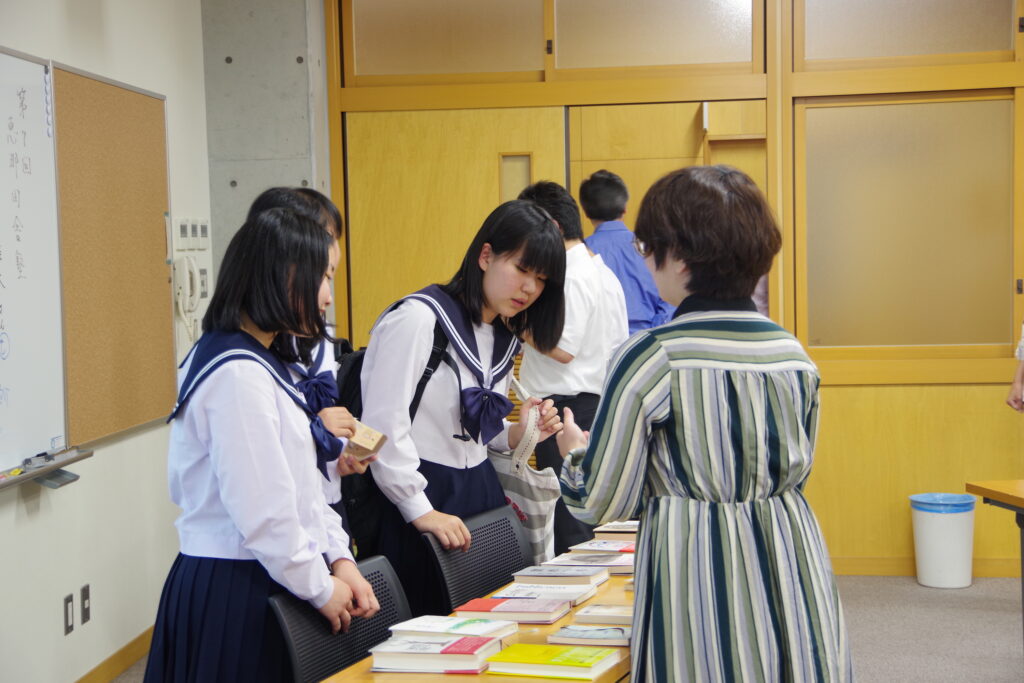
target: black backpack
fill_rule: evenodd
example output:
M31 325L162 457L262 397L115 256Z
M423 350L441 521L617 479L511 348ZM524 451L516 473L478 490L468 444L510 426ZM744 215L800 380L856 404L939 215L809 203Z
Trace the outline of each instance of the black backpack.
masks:
M377 554L380 523L384 506L392 505L373 480L372 472L368 469L364 475L350 475L341 478L342 501L345 508L349 532L356 549L357 558L365 558ZM339 399L337 405L346 407L355 418L361 418L363 406L361 392L361 371L366 349L354 350L347 339L339 339L335 345L335 356L338 363L337 382L339 390ZM414 419L426 385L444 358L448 343L448 339L439 322L435 322L432 350L425 370L419 381L409 409L410 420Z

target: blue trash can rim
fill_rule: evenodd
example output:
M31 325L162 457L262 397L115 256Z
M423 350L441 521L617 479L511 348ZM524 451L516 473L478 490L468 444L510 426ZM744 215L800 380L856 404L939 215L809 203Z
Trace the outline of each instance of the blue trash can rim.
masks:
M923 493L909 496L912 509L943 514L967 512L974 510L976 501L975 497L969 494L939 493Z

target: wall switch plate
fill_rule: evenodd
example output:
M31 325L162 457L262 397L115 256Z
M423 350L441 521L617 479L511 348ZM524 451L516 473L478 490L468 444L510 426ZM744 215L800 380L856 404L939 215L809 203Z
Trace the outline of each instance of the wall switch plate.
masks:
M210 250L210 236L209 219L200 219L199 227L200 235L200 242L198 248L199 250L206 251Z
M69 594L63 599L64 623L64 634L67 635L71 633L73 629L73 594Z
M205 268L199 268L200 286L200 298L203 299L208 298L209 294L209 283L208 270Z
M91 609L90 592L90 586L87 584L82 587L80 592L81 602L81 623L84 624L90 620Z
M189 231L189 220L184 218L179 218L177 222L177 229L174 247L178 251L188 250L190 238Z
M198 250L202 248L201 244L199 223L198 219L192 218L190 224L190 250Z

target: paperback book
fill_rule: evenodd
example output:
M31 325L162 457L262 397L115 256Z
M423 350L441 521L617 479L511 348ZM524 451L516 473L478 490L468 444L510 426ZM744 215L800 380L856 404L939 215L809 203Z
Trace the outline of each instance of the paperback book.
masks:
M570 624L547 636L547 642L553 644L600 646L628 646L631 635L631 627L627 626L593 625L581 624Z
M595 553L599 554L612 553L635 553L635 544L633 541L593 539L576 545L570 546L570 552L575 553Z
M581 608L574 613L576 622L587 624L631 625L632 621L633 605L592 604Z
M488 658L489 674L528 676L556 678L575 680L595 680L603 673L611 668L626 656L624 650L610 648L532 644L515 644Z
M462 673L467 674L479 674L487 668L486 658L499 652L501 646L500 641L494 638L471 636L462 637L432 636L394 636L370 649L373 659L372 670L378 672Z
M549 566L602 566L607 568L610 574L633 574L633 553L616 553L598 554L576 553L570 552L558 556L542 564Z
M594 528L594 538L602 540L621 540L634 541L639 529L639 520L629 520L623 521L611 522Z
M524 568L513 575L516 581L524 583L564 585L599 585L605 582L610 577L607 568L596 566L572 566L540 565Z
M563 600L568 600L571 606L575 606L593 596L596 591L596 586L588 585L561 585L518 583L512 583L492 595L496 598L529 598Z
M566 600L522 598L481 598L472 600L454 609L457 615L466 618L483 618L511 620L522 623L533 623L548 624L558 620L570 610L570 602Z
M469 619L461 617L426 615L395 624L389 627L393 636L479 636L497 638L503 640L518 632L518 625L515 621L476 618Z

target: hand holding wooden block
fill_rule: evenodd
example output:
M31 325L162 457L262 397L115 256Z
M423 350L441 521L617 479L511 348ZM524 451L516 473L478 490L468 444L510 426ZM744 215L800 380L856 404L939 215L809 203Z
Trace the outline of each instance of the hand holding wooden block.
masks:
M349 439L344 452L354 457L359 460L363 460L377 453L386 441L387 436L365 425L356 420L355 434Z

